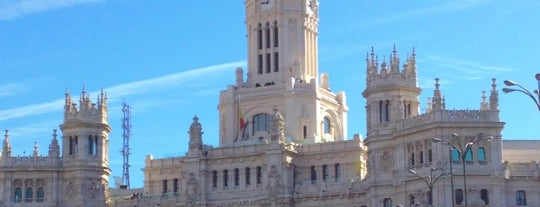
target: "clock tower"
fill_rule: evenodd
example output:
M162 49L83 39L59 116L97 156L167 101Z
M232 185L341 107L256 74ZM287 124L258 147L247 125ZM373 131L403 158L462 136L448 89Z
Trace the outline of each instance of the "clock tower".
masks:
M247 0L245 4L246 8L246 22L248 42L248 86L255 87L257 84L261 86L272 84L280 84L285 82L291 77L300 82L310 82L313 78L316 82L318 73L317 54L318 0Z
M255 144L265 140L276 140L270 138L273 131L272 121L275 114L280 114L284 125L283 131L285 139L280 141L293 141L297 143L309 143L342 140L346 136L347 128L347 109L344 92L333 93L330 89L328 82L328 75L322 74L319 78L318 69L318 53L317 49L318 23L318 0L245 0L246 15L247 43L248 50L247 59L247 76L242 68L236 69L236 84L221 92L219 108L220 114L220 145Z

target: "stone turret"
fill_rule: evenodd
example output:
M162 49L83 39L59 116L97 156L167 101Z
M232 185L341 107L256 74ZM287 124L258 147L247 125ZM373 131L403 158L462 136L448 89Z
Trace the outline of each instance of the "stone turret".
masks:
M368 134L378 125L382 123L389 123L418 116L419 112L419 104L418 97L421 91L417 83L416 54L413 48L412 55L408 56L401 69L400 67L400 59L394 44L393 50L389 57L389 64L383 57L383 61L379 67L378 59L372 47L371 52L367 54L366 63L366 80L367 86L362 95L367 99L367 118Z
M494 77L492 80L492 88L491 93L489 99L489 106L490 110L494 110L498 111L499 102L498 97L498 92L496 88L497 84L496 85L496 80Z

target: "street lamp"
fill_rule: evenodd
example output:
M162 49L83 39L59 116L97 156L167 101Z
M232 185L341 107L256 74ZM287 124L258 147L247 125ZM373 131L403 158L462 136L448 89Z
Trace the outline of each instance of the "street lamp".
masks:
M537 97L536 97L528 90L519 84L513 81L509 80L505 80L504 83L507 86L516 86L520 88L504 88L501 90L505 93L508 93L516 91L518 91L525 94L531 98L535 103L537 105L539 112L540 110L540 73L536 73L535 77L538 83L538 89L536 90L534 90L534 95L535 93Z
M430 175L427 175L427 176L417 172L414 170L410 169L409 172L410 173L419 178L422 178L426 183L429 189L429 197L428 202L430 207L434 206L433 205L433 188L440 179L441 178L449 174L447 173L442 173L437 176L434 177L433 175L433 171L441 169L439 168L431 168L430 171Z
M489 141L494 137L489 136L485 137L483 133L479 133L477 136L470 138L458 135L459 134L453 132L452 137L456 138L457 142L453 142L444 139L436 138L431 139L435 142L439 142L450 146L454 149L459 153L462 163L463 175L464 187L463 194L464 192L465 207L469 206L468 205L467 190L466 173L466 158L468 152L472 153L471 149L473 145L479 142L484 140ZM450 156L451 163L453 160ZM453 201L456 198L452 198Z

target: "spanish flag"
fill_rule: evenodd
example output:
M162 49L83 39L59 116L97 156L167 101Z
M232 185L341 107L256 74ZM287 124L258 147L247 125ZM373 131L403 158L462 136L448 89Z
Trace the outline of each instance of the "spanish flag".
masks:
M242 130L244 129L246 125L244 120L243 118L243 114L240 108L239 110L239 129Z

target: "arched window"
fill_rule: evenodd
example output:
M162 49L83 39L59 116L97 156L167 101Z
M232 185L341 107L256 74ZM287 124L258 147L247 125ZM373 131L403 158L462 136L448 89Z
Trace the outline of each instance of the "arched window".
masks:
M36 195L36 202L42 202L44 201L44 197L45 193L44 192L44 188L42 187L38 187Z
M92 136L89 136L88 141L88 154L92 154L90 155L94 154L94 142Z
M303 138L306 139L307 137L307 126L303 126Z
M331 123L329 119L330 118L324 117L324 133L326 134L330 134L331 132Z
M410 155L410 165L413 166L415 165L415 155L416 154L412 153Z
M274 47L278 47L278 40L279 42L278 33L278 25L277 21L274 21L274 39L273 37L274 41Z
M526 199L526 195L524 190L518 190L516 193L516 205L521 206L526 206L527 204Z
M250 185L251 175L250 169L251 168L247 167L245 169L245 181L246 185Z
M27 187L25 191L25 202L32 202L33 200L33 189L31 187Z
M484 203L485 205L489 205L489 201L488 190L486 189L482 189L480 192L481 200L485 202Z
M310 175L311 183L314 184L315 184L317 179L316 170L315 166L311 166Z
M239 175L240 177L239 173L239 169L237 168L236 168L234 170L234 185L237 186L239 185L239 178L240 180Z
M270 26L269 22L266 22L265 34L266 38L265 37L266 41L266 48L270 48L271 44L271 39L270 34L271 34L270 30Z
M386 207L393 207L392 203L392 199L390 198L385 198L383 201L383 206Z
M227 187L228 185L228 175L229 177L228 172L228 170L224 170L223 173L223 186Z
M271 53L267 53L266 56L266 73L271 73Z
M16 187L18 188L15 188L14 195L14 202L21 202L22 200L22 189L20 187Z
M414 195L410 194L409 197L409 204L415 204L415 199Z
M253 129L252 130L253 134L254 134L259 131L269 131L270 127L271 116L270 115L265 113L260 113L262 114L257 114L254 116L253 117L253 126L252 124Z
M428 149L428 155L427 159L428 157L427 162L430 163L432 162L432 149Z
M262 167L258 166L256 169L256 183L259 184L262 182Z
M463 199L463 190L461 189L456 189L455 192L455 204L460 205L462 205Z
M473 159L472 150L471 148L467 148L465 155L465 161L470 162L472 162Z
M451 151L452 157L452 161L460 161L460 157L461 157L459 152L456 148L452 148L452 153Z
M480 147L478 148L477 157L479 162L481 163L485 163L486 160L485 149L484 147Z

